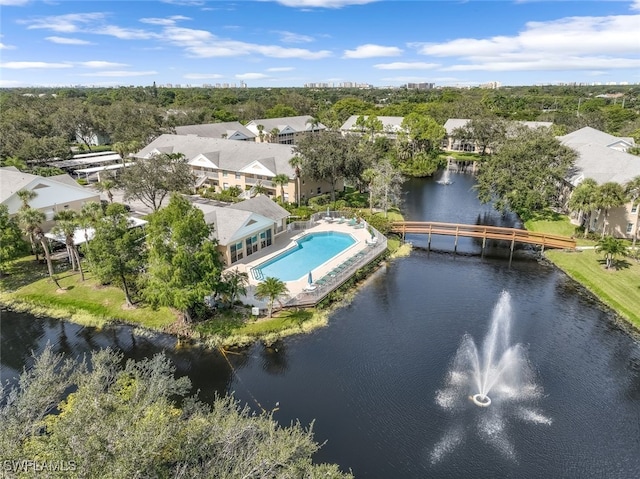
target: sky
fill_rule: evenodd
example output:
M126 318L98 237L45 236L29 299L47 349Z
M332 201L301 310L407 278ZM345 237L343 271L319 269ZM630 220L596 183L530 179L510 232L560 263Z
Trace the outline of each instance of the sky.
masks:
M0 87L153 85L245 85L249 87L302 87L310 83L338 84L349 82L383 87L425 82L441 86L473 86L495 81L503 85L640 83L640 0L608 1L468 0L464 1L328 0L261 0L249 1L162 0L132 1L0 0Z

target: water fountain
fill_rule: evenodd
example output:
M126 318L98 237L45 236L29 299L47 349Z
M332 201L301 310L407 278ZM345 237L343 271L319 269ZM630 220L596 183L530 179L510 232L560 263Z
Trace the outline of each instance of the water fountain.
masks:
M438 184L445 185L449 185L453 183L450 179L450 172L448 167L446 167L442 176L440 180L437 181Z
M444 388L437 392L436 401L443 409L454 413L454 424L437 445L432 454L432 461L437 462L445 452L450 452L456 444L461 443L467 429L478 426L478 435L509 457L515 457L515 451L506 434L507 417L512 417L527 422L550 424L552 421L535 408L533 403L542 397L542 388L536 384L533 370L528 360L524 346L520 344L510 344L510 337L512 318L511 299L508 292L503 291L493 311L489 329L480 349L469 334L464 335L447 375ZM479 417L472 421L463 420L470 414L469 407L485 409Z

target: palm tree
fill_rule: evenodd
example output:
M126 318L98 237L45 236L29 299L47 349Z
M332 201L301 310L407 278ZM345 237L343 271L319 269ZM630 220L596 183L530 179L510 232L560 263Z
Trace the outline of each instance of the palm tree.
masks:
M282 307L281 298L289 293L287 286L283 281L275 277L268 277L257 285L256 290L255 297L259 299L268 299L268 317L271 318L273 306L276 299Z
M249 282L249 278L248 273L242 272L237 268L226 271L221 275L225 286L224 291L229 307L232 307L236 300L241 295L246 295Z
M627 248L622 239L615 238L612 236L607 236L600 239L595 248L596 253L603 253L605 256L606 266L607 270L613 266L615 256L620 255L624 256L628 254Z
M283 204L285 200L284 193L284 186L288 184L290 179L289 178L286 174L277 174L272 180L274 184L280 186L282 203L283 201Z
M625 192L632 204L637 207L640 199L640 176L636 176L625 185ZM636 221L635 226L633 233L632 246L635 250L635 248L638 232L638 221Z
M369 192L369 201L370 213L373 213L373 183L379 172L373 168L366 168L361 175L362 180L367 183Z
M39 242L42 248L47 264L49 275L51 279L60 290L61 287L54 275L53 267L46 238L42 229L41 225L45 220L45 214L30 207L26 207L18 212L18 220L23 232L34 239Z
M269 133L269 142L273 143L277 141L280 133L280 130L276 127L274 127Z
M300 207L301 195L301 172L302 158L298 156L293 156L289 161L289 165L294 168L297 185L297 206Z
M21 171L23 171L27 169L27 165L25 161L17 157L8 157L2 161L2 166L7 167L13 166L14 167Z
M103 215L103 209L101 204L96 201L89 201L82 206L78 220L78 225L84 229L84 235L85 239L84 248L90 248L89 243L88 228L95 228L96 224ZM86 254L85 257L90 267L91 267L90 255Z
M587 217L583 219L584 225L584 237L587 236L591 220L591 216L597 205L597 197L598 187L596 181L590 178L587 178L578 185L574 190L569 200L568 206L570 210Z
M260 180L252 187L253 193L254 191L254 196L256 196L260 194L267 194L267 188L263 185L261 181Z
M114 143L112 147L114 151L120 155L122 162L123 168L127 167L126 166L126 160L130 154L135 152L139 150L141 146L140 142L134 140L127 142L118 142Z
M114 180L110 178L106 178L96 184L96 188L98 191L106 193L110 203L113 203L113 194L111 190L115 188L116 184Z
M33 190L29 190L21 189L16 194L22 203L20 210L25 210L30 208L29 202L37 196L37 192ZM38 262L39 260L39 256L36 241L32 231L26 233L29 238L32 253L35 257L35 261Z
M620 184L613 182L608 182L601 185L598 189L598 194L597 203L599 207L605 211L605 215L603 225L602 237L604 237L608 223L608 214L610 209L621 206L625 204L626 196L623 188Z
M264 125L260 124L257 125L258 135L261 143L264 139Z
M85 279L78 250L74 240L75 231L80 225L80 216L74 211L70 210L66 210L57 213L54 217L57 223L56 224L52 231L57 234L60 233L64 235L68 254L72 264L72 270L76 271L76 264L81 276L81 281L84 281Z
M320 120L316 117L312 117L308 119L307 118L306 124L310 125L311 130L313 131L317 130L320 123Z

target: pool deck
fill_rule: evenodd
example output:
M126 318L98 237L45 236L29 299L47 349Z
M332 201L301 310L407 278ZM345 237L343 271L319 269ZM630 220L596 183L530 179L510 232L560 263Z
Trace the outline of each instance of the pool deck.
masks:
M280 254L284 251L296 245L296 240L312 233L325 232L336 232L349 234L356 242L324 263L311 270L314 282L326 276L338 266L342 264L348 259L361 252L368 252L371 248L366 242L371 239L371 235L366 227L359 227L351 226L346 219L341 223L339 219L329 221L323 219L317 222L314 226L303 231L287 231L275 236L273 244L269 247L255 253L233 264L229 269L237 269L248 274L249 278L248 295L242 299L244 303L264 308L265 302L254 299L253 292L260 281L255 279L251 273L251 269L263 263ZM306 272L303 277L297 280L286 282L290 298L296 297L308 291L308 276Z

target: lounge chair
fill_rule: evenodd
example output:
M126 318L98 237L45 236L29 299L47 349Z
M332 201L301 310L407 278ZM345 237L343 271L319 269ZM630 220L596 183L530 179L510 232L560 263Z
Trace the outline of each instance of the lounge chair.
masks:
M342 216L338 219L337 223L340 224L346 223L345 222L346 220L344 216Z
M354 226L358 223L357 222L355 218L351 218L347 224L350 226Z
M373 246L377 244L377 237L372 237L374 238L368 239L365 241L367 245Z
M361 222L354 225L355 230L356 229L363 229L365 226L364 222Z

